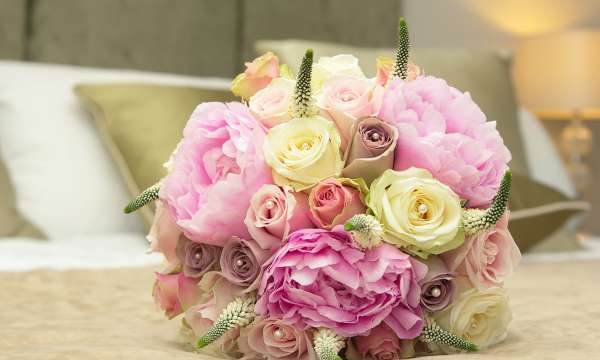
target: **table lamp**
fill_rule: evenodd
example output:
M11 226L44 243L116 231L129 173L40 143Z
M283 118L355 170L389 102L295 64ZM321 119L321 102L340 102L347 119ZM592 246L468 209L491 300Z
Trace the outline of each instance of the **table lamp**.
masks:
M591 182L590 170L583 160L583 156L591 151L593 139L591 130L585 125L584 120L600 120L600 30L578 30L554 34L524 38L519 43L514 59L513 74L518 95L522 105L530 110L543 120L560 119L570 119L570 124L565 127L561 134L561 143L569 155L568 168L579 193Z

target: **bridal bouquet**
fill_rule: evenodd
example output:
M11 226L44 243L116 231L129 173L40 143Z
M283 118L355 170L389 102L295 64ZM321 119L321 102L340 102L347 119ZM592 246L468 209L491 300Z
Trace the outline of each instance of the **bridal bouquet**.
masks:
M388 360L427 354L482 350L504 339L511 316L503 283L520 261L520 253L508 230L507 202L511 184L510 153L496 129L469 96L439 78L423 75L418 66L408 63L408 29L401 19L396 59L378 57L376 78L366 78L353 55L322 57L314 64L312 50L307 51L296 76L270 52L246 64L246 70L233 80L232 91L242 98L242 102L199 104L183 130L183 138L166 165L169 174L126 207L128 213L156 199L156 217L149 235L151 250L164 254L167 268L157 273L152 295L169 319L182 315L181 335L197 349L217 356L250 359L365 359Z

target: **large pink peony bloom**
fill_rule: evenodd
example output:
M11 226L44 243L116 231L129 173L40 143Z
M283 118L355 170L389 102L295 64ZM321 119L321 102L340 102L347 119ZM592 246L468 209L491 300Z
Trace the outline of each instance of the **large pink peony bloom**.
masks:
M245 105L235 102L225 104L212 102L199 105L194 111L183 132L183 138L172 160L172 168L170 173L162 182L160 197L166 201L177 224L188 238L194 241L220 246L232 236L250 239L244 220L252 195L263 185L272 182L271 171L263 159L262 146L265 136L265 129L252 116Z
M462 198L469 200L468 206L477 207L488 205L494 197L511 156L496 128L496 122L487 122L484 114L467 93L463 93L448 85L444 80L427 75L408 82L397 79L392 81L385 91L378 117L398 127L399 132L394 169L399 170L415 167L427 169L439 180L448 185Z
M420 333L423 325L421 314L419 281L426 275L427 267L393 246L386 244L365 252L353 247L351 237L340 226L331 231L316 229L300 230L290 235L288 242L274 255L270 264L266 267L259 292L260 297L256 306L257 313L282 319L286 323L304 330L310 327L329 327L340 335L348 337L364 334L384 321L402 339L416 338Z

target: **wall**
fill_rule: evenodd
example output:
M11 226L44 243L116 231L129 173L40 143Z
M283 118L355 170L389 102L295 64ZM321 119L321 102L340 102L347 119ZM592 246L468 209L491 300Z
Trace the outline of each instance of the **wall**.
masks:
M404 0L403 11L411 29L411 39L414 47L458 47L513 50L520 37L577 28L600 28L600 1L596 0L484 0ZM593 208L584 221L584 230L600 235L600 221L593 221L600 218L600 193L593 184L584 191L583 198L591 202ZM600 183L600 121L588 123L594 134L596 147L586 161L592 166L592 174L595 184ZM553 122L544 123L556 143L559 143L559 135L566 122Z

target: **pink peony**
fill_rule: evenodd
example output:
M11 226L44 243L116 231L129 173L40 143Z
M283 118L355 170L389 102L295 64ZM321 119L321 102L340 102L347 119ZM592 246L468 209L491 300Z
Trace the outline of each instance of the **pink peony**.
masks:
M172 170L162 183L160 197L166 201L177 224L189 239L198 242L221 246L232 236L250 239L244 220L252 195L263 185L272 182L271 171L263 159L262 144L265 137L265 130L251 115L245 105L235 102L226 104L213 102L199 105L193 113L184 130L184 136L172 160Z
M253 196L244 221L252 237L261 248L274 250L279 248L281 244L287 237L289 233L304 228L308 228L313 227L308 217L308 204L307 195L303 193L293 192L290 187L285 187L281 188L272 184L268 184L261 187Z
M379 109L383 88L375 84L373 80L364 78L347 75L339 75L330 78L325 81L323 85L322 91L318 98L317 105L323 111L325 116L329 118L335 123L342 138L342 149L346 148L350 140L352 130L355 120L361 117L371 116L377 113Z
M288 241L273 257L265 270L259 290L259 297L256 308L258 314L279 318L301 330L313 327L327 327L343 336L349 337L363 334L384 321L401 338L415 338L420 334L423 325L422 314L419 304L421 291L418 283L427 273L427 267L394 247L386 244L364 252L354 247L350 236L340 226L331 231L313 229L301 230L290 235Z
M378 117L387 122L395 125L399 130L394 169L399 170L415 167L427 169L440 181L448 185L461 197L469 201L468 206L479 207L488 205L494 197L511 156L495 126L496 122L486 122L486 117L480 109L472 100L469 93L463 93L448 85L444 80L428 76L406 82L399 79L391 81L384 94Z
M456 249L442 255L449 269L456 272L461 275L466 275L474 286L480 289L494 286L498 286L502 284L506 278L512 275L521 258L520 251L508 229L508 221L509 215L508 211L500 220L494 229L484 233L472 236L467 238L462 246Z
M156 304L164 311L168 318L172 318L180 314L194 304L200 296L200 292L197 286L198 279L186 277L183 273L171 274L163 274L156 272L156 279L153 290L153 294Z

